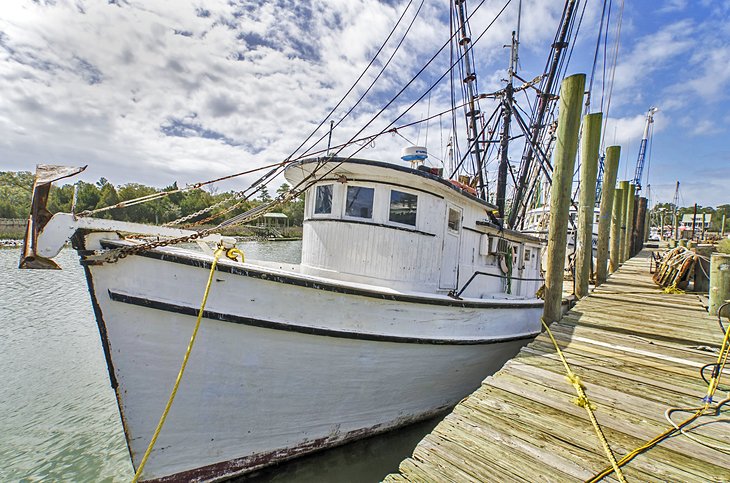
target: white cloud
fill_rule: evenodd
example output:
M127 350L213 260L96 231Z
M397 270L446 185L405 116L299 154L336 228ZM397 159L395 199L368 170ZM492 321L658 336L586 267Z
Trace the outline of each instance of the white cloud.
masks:
M47 5L29 1L5 2L0 17L0 79L4 88L0 103L0 169L32 169L35 163L90 164L86 179L105 177L118 184L132 181L164 186L177 179L181 183L198 181L281 160L300 144L363 70L400 15L407 1L348 0L276 1L181 0L176 2L158 0L106 2L59 0ZM635 151L643 126L643 111L656 101L668 116L657 120L657 132L673 124L671 113L687 108L686 97L722 98L727 86L730 49L722 45L730 36L719 20L712 33L697 21L673 17L661 30L628 42L617 71L606 145L616 141ZM447 1L427 0L408 38L377 86L351 116L334 132L333 144L349 140L446 40L449 34ZM523 1L521 56L522 75L530 79L541 72L562 11L561 2ZM514 1L474 49L481 93L501 89L509 54L504 47L517 23L517 5ZM447 68L448 52L367 130L370 134L385 126ZM600 12L589 5L570 70L583 69L581 55L591 60ZM357 156L396 160L405 141L399 136L385 135L363 149ZM473 41L503 6L502 2L486 2L471 20ZM450 102L447 84L432 92L430 114L448 109ZM686 58L687 70L672 70L671 81L692 95L680 96L666 86L667 64ZM718 37L705 62L694 52L697 35ZM442 157L442 135L435 120L429 126L429 149L437 157ZM376 71L389 56L419 2L415 1L376 67ZM426 99L401 120L408 123L426 116L429 112ZM401 134L415 141L425 139L425 127L405 128ZM339 113L353 103L375 74L370 72ZM699 134L707 133L702 115L688 112ZM667 16L681 7L682 1L666 4ZM634 31L629 17L624 26L625 40ZM722 7L715 2L708 9L719 9L716 18L722 18ZM495 104L485 101L481 108L486 114ZM468 1L469 13L480 3ZM241 187L251 179L236 181ZM512 155L518 162L519 148Z
M657 13L661 13L664 14L676 12L684 10L687 6L687 0L665 0L662 6L657 9Z

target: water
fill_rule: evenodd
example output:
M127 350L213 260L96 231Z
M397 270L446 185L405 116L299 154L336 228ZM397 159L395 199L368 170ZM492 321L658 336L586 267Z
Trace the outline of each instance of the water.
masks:
M110 386L98 333L82 269L74 250L64 249L57 259L63 271L17 270L19 249L0 249L0 481L130 481L133 475L113 390ZM399 462L410 454L419 440L434 427L438 420L430 420L410 427L272 467L246 478L251 481L300 482L364 482L379 481L388 473L396 470ZM247 258L300 263L301 242L247 242L240 244Z

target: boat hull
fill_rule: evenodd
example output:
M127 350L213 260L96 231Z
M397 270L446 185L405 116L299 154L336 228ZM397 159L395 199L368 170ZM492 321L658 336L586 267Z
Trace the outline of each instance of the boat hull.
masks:
M540 304L482 308L457 301L422 301L348 289L341 293L305 277L287 278L224 260L215 276L204 318L177 396L143 474L143 479L202 481L231 476L303 454L394 428L443 411L472 391L487 376L499 369L539 328ZM112 380L117 396L133 465L137 467L152 436L175 379L196 320L197 300L201 300L210 265L204 256L188 256L182 251L160 251L127 258L113 264L85 266Z

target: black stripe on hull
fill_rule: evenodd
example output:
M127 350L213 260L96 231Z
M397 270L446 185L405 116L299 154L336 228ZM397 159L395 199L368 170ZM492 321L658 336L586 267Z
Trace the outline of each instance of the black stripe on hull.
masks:
M527 340L535 337L537 333L526 335L497 339L480 339L462 340L410 337L356 332L344 331L306 326L265 320L237 315L206 310L202 313L204 318L262 328L300 333L310 335L383 342L441 345L481 345L494 344L519 340ZM180 305L116 292L109 290L109 296L111 300L132 305L185 315L197 317L199 309L193 307Z
M311 280L249 267L237 267L229 264L222 259L215 269L220 272L309 288L331 292L400 302L453 307L458 308L493 308L516 309L542 308L544 304L542 300L521 303L485 301L474 301L445 298L431 298L400 294L385 293L363 289L317 280ZM149 250L134 254L142 257L186 265L209 270L211 266L210 261L157 250ZM111 248L127 247L131 245L106 240L101 243L104 248ZM123 263L120 259L119 263Z

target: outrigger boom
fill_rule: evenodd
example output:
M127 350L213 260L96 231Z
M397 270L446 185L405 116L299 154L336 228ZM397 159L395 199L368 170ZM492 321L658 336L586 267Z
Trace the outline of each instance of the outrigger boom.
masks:
M140 235L170 237L183 237L192 235L197 232L182 229L105 219L78 216L72 213L61 213L53 214L46 208L52 182L76 175L84 171L86 167L72 167L48 165L37 165L30 214L27 225L19 265L20 269L61 269L53 259L78 230L105 232L131 233ZM218 241L230 238L215 234L201 239L201 241Z

